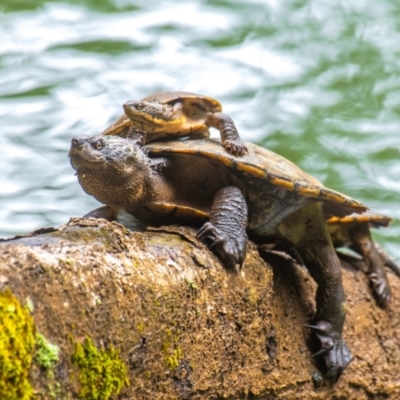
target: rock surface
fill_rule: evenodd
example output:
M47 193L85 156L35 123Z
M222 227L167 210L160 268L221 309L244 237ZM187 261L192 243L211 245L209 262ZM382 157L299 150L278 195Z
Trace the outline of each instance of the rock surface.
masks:
M354 360L334 387L320 386L320 372L311 354L315 345L309 331L303 326L311 320L315 307L315 284L304 269L277 255L265 255L267 262L261 259L254 245L249 243L247 259L240 273L226 271L205 246L196 239L194 231L188 228L166 227L141 233L128 231L119 224L98 220L71 219L69 223L57 229L44 229L29 235L0 243L0 321L10 321L16 306L1 308L1 300L15 298L32 315L36 332L58 348L58 356L49 367L40 362L38 343L33 353L28 377L33 389L41 398L138 399L207 399L227 398L276 399L400 399L400 281L389 272L389 278L392 288L392 305L386 310L380 309L372 298L365 275L361 272L347 267L342 270L348 308L344 336L354 356ZM14 384L17 380L0 366L0 378ZM0 384L0 398L8 398L4 394ZM8 341L3 331L3 342Z

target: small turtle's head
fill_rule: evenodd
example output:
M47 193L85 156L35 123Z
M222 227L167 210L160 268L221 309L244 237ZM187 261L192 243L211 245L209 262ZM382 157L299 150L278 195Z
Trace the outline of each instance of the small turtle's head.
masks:
M72 138L69 154L71 166L75 169L80 183L85 192L91 195L104 204L111 205L119 202L125 204L136 200L127 197L133 195L134 191L141 192L141 188L146 180L152 173L149 164L149 159L138 146L133 141L115 136L105 136Z
M153 132L166 126L171 119L175 119L174 109L167 104L154 103L143 101L133 101L131 100L122 105L127 116L136 128L149 132Z

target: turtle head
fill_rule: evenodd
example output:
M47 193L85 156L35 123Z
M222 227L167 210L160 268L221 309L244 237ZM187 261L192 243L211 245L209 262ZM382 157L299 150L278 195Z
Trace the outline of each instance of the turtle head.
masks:
M78 171L80 168L101 169L115 169L119 170L127 168L131 170L135 168L139 168L148 163L148 159L138 145L134 141L116 136L104 136L73 138L71 141L71 147L69 153L72 167Z
M172 120L177 118L174 107L168 104L164 104L142 101L129 101L122 105L126 115L132 122L134 126L147 132L153 132L164 128Z
M143 191L143 187L151 177L153 173L150 166L150 160L135 142L116 136L105 136L72 138L69 154L71 166L75 169L80 183L85 192L91 195L104 204L109 205L120 203L125 205L135 201L131 196L139 196Z

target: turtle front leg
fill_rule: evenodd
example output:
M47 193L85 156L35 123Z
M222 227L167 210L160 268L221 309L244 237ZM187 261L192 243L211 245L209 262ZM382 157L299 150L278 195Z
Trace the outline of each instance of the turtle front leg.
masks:
M249 152L244 142L240 137L236 127L231 117L221 112L217 112L212 114L207 118L206 123L207 126L216 128L220 131L222 143L225 149L230 153L236 155L241 156Z
M370 280L374 294L379 305L383 307L388 305L391 299L391 291L387 276L385 269L385 259L382 254L378 251L372 239L368 224L357 224L350 232L351 237L356 251L362 255L368 268L368 276Z
M114 220L115 215L112 209L108 206L103 206L98 208L91 211L83 216L82 218L86 219L89 218L95 218L97 219L102 218L107 220L110 221Z
M86 214L82 217L83 219L92 218L98 219L102 218L111 221L115 221L123 225L127 228L132 231L142 231L146 230L147 224L140 220L134 216L127 210L122 208L117 210L113 209L108 206L102 206Z
M217 192L214 198L210 213L209 222L205 223L199 231L198 236L201 240L205 241L208 245L221 259L228 268L234 269L237 264L241 267L245 259L247 243L247 235L246 231L248 210L244 196L237 187L225 187Z

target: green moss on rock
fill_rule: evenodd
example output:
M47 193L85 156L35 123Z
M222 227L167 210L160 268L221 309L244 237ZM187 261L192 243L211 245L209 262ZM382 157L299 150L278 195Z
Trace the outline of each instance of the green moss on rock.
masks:
M107 400L114 394L118 394L125 385L129 384L127 376L127 369L124 363L120 358L120 351L112 346L107 350L97 348L88 337L83 343L75 342L75 350L72 356L72 363L79 368L79 377L80 387L79 397L88 400Z
M41 367L45 369L49 369L53 368L58 361L59 357L59 347L49 342L42 334L38 333L36 336L36 349L35 362Z
M162 350L167 367L171 370L173 370L178 366L180 361L182 357L182 352L179 346L180 336L180 331L173 332L171 329L167 328L165 329L166 339L162 345Z
M33 395L33 389L28 378L29 372L32 362L36 339L36 334L34 322L27 307L22 307L20 303L10 290L6 290L0 293L0 398L4 400L24 400L31 399Z

